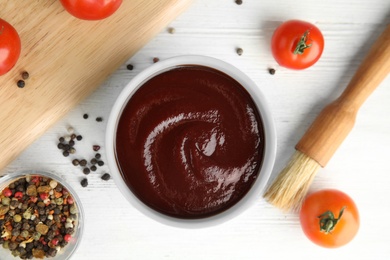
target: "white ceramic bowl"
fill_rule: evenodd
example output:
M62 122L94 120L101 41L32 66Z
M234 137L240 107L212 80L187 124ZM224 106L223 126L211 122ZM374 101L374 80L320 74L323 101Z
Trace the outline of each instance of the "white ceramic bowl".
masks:
M237 216L253 204L256 200L260 200L267 182L271 174L275 160L276 150L276 133L273 120L268 106L264 97L260 90L250 78L233 66L225 62L214 58L203 56L178 56L158 62L143 71L133 78L123 90L114 104L107 124L106 139L107 158L108 164L114 180L121 192L132 205L147 216L162 223L176 227L191 228L207 227L222 223ZM242 85L249 93L256 104L263 123L265 143L265 147L263 161L260 171L259 176L247 194L237 203L230 208L218 214L206 218L196 219L180 219L162 214L154 210L147 206L134 195L123 180L116 161L115 142L117 125L123 110L129 100L139 87L143 85L146 81L163 72L182 65L200 65L216 69L230 76Z

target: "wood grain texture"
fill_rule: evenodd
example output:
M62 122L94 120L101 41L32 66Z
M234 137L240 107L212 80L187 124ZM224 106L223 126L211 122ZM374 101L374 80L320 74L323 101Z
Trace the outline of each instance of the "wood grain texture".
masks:
M191 0L166 0L158 1L148 0L124 1L118 11L108 18L100 21L84 21L73 17L63 9L59 1L53 0L39 0L13 1L1 0L0 5L0 16L14 26L20 34L22 45L22 51L18 63L10 72L0 78L0 169L4 167L39 136L72 108L93 91L112 73L143 46L190 4ZM21 78L20 73L25 70L29 72L30 76L24 89L17 89L16 82Z
M384 31L375 42L365 58L341 96L324 108L298 143L296 149L313 159L324 168L333 155L352 129L355 124L357 114L360 108L366 100L387 76L390 72L390 24Z

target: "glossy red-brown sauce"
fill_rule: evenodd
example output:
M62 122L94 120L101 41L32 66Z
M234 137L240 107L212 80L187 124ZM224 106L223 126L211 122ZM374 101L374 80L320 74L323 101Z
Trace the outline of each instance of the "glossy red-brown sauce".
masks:
M116 150L117 160L123 179L134 194L145 204L160 213L179 218L201 218L213 215L223 211L237 203L249 190L258 176L263 156L264 144L262 122L257 108L248 92L236 81L226 74L211 68L195 65L188 65L175 68L157 75L146 82L138 89L127 103L119 120L116 138Z

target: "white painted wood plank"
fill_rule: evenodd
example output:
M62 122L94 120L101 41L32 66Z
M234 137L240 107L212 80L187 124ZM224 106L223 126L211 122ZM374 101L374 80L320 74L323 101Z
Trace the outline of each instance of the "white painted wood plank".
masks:
M389 22L390 0L363 1L351 0L312 1L306 0L245 1L240 7L232 1L214 0L197 0L191 9L170 24L176 29L175 35L164 31L127 62L134 65L134 71L127 70L125 64L116 72L90 97L84 101L24 152L3 172L11 172L33 168L41 168L58 172L76 189L83 202L87 220L85 234L80 248L72 259L285 259L338 259L354 257L358 259L390 259L390 238L385 231L390 229L390 188L390 171L388 149L390 145L390 78L386 79L367 101L359 113L355 128L326 168L321 170L315 179L312 189L337 188L346 192L354 198L359 207L361 215L361 228L357 237L345 247L334 250L323 249L310 243L301 232L297 215L292 213L284 214L260 198L252 208L232 221L212 228L197 230L186 230L167 227L146 218L133 208L121 195L112 180L103 183L98 174L90 173L88 188L83 188L78 184L83 174L70 163L70 158L63 158L56 147L56 140L71 124L85 139L77 145L78 155L92 156L91 145L104 143L105 121L98 123L93 118L100 116L107 119L112 105L119 93L131 78L152 64L153 57L164 59L177 55L196 54L216 57L235 65L253 79L266 97L273 113L278 135L278 150L274 176L278 173L293 151L296 143L323 106L337 96L349 81L372 41ZM273 31L283 20L297 18L315 22L325 35L326 47L322 57L316 65L304 71L292 71L279 67L270 55L269 42ZM240 57L234 52L237 47L243 48L244 54ZM276 74L272 76L266 71L270 67L276 68ZM83 112L91 115L89 120L82 119ZM101 152L104 157L104 144Z

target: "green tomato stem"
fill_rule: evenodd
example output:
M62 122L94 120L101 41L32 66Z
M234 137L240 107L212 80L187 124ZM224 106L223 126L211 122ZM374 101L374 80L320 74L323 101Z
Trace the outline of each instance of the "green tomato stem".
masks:
M336 219L332 211L327 211L319 216L317 217L321 220L319 221L320 227L320 231L326 233L324 234L328 234L331 233L334 229L336 225L342 216L346 206L344 206L340 211L338 219L337 217Z
M305 49L310 48L312 44L306 44L307 40L307 35L309 34L309 30L307 30L301 37L293 53L296 54L302 55L303 54Z

